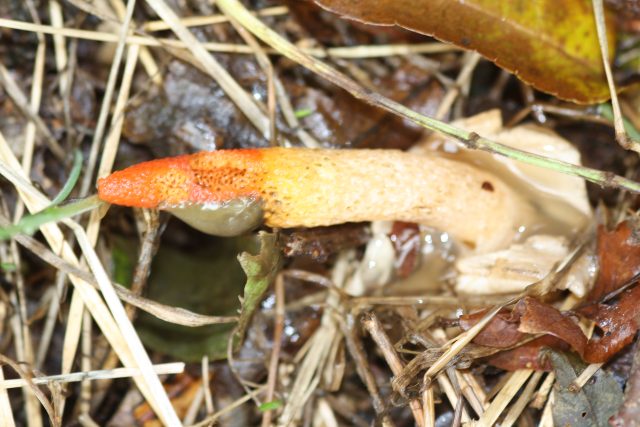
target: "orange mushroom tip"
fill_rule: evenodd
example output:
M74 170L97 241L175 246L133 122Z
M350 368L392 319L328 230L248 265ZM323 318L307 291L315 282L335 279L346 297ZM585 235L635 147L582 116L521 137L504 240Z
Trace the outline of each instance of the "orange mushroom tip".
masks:
M113 204L134 207L169 209L194 205L215 205L238 199L259 199L261 195L261 184L264 179L264 166L262 162L263 152L257 148L245 150L226 150L193 154L144 162L113 173L98 180L98 194L100 199Z

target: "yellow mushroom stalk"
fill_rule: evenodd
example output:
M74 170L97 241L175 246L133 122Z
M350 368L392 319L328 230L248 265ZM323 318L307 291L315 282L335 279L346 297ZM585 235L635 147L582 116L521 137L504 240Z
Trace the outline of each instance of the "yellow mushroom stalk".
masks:
M252 228L260 221L271 227L283 228L324 226L350 222L385 220L397 220L427 225L449 232L460 241L479 250L495 249L510 243L516 231L530 215L531 209L526 202L495 176L465 163L425 154L415 154L392 150L337 150L290 148L265 148L205 152L151 161L135 165L99 180L98 187L99 197L107 202L128 206L167 209L196 228L215 234L230 235ZM219 214L226 209L234 211L230 221L228 214Z

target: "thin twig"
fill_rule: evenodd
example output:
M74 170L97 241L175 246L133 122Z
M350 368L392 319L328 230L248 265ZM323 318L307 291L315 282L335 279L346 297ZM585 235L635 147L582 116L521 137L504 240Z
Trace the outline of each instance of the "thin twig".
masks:
M320 58L339 58L352 59L386 57L397 55L403 56L415 54L431 54L457 51L461 50L451 44L433 43L400 44L347 46L328 48L300 48L304 53ZM57 28L47 25L40 25L22 21L0 18L0 27L22 31L36 32L53 35L60 35L65 37L110 43L117 43L119 39L117 34L98 31L69 28ZM125 40L128 45L134 44L151 47L170 47L182 49L187 49L189 45L179 40L136 35L128 35ZM242 44L206 42L200 44L207 50L212 52L244 54L253 54L254 52L249 46ZM265 49L265 53L278 55L281 53L273 49ZM182 23L187 18L183 18L178 21Z
M616 135L616 139L623 148L632 150L640 154L640 143L630 138L626 132L615 85L609 61L609 51L606 28L603 0L592 0L592 4L594 12L597 32L603 63L605 73L611 97L611 101L614 118L614 126Z
M349 352L355 363L357 373L365 385L372 399L373 408L378 417L383 417L383 422L392 427L393 423L386 413L387 409L384 401L381 395L375 378L372 372L362 343L356 332L354 327L348 325L353 325L352 320L341 324L345 338L346 345Z
M131 287L131 293L137 296L141 296L146 286L147 280L151 271L151 266L153 258L158 246L159 230L159 212L156 210L145 210L144 216L146 223L146 228L144 232L138 256L138 260L134 272ZM127 313L130 319L133 319L135 315L135 306L129 305L127 308Z
M185 17L180 19L181 24L188 28L193 27L214 25L224 23L229 21L228 17L223 14L217 15ZM261 9L254 11L256 15L265 17L268 16L276 16L288 14L290 10L285 6L275 6ZM146 31L151 32L168 30L172 27L163 20L158 20L156 21L150 21L145 23L142 28Z
M133 368L117 368L110 370L99 370L76 372L68 374L37 377L30 378L30 382L35 385L46 385L52 382L66 383L83 381L84 380L99 380L123 378L128 378L140 375L140 370ZM173 362L153 365L154 372L159 375L183 373L185 366L184 362ZM25 379L10 379L8 380L0 380L0 389L8 389L29 386L29 381Z
M32 382L32 377L28 372L24 371L18 363L7 357L1 354L0 355L0 365L5 364L9 366L24 380L26 384L35 395L40 402L47 413L51 422L55 426L61 426L61 421L59 415L55 411L51 403L43 392Z
M274 332L272 341L273 345L269 363L266 397L265 402L271 402L274 400L276 384L278 377L278 368L280 356L282 337L284 327L285 309L285 303L284 282L282 274L278 274L275 283L275 289L276 303L274 321ZM267 410L263 412L262 427L270 427L273 410Z
M219 411L207 417L203 420L188 427L208 427L214 425L216 420L225 415L233 411L245 403L254 398L265 390L267 386L263 386L244 395L240 398L225 407Z
M388 365L394 375L401 375L404 365L396 353L390 340L384 331L382 326L375 315L372 313L362 320L364 326L378 346L383 354ZM419 399L415 399L408 402L416 424L420 427L424 427L424 416L422 406Z

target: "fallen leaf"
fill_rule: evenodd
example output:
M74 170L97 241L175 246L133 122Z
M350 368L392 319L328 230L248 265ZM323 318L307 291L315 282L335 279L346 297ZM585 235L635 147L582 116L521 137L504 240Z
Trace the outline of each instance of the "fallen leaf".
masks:
M627 345L632 342L639 327L638 320L640 309L638 302L640 298L640 287L637 286L622 293L615 304L608 305L602 304L594 304L581 309L580 313L595 322L601 330L601 336L592 338L589 342L584 355L585 360L591 363L598 363L605 362Z
M283 2L289 9L291 15L300 26L311 36L320 43L325 46L339 46L344 44L345 32L335 15L327 13L318 13L319 7L312 2L308 2L297 0L283 0ZM353 30L349 32L348 38L356 44L371 44L374 38L379 39L382 34L389 43L404 43L427 39L423 35L397 27L380 28L380 26L355 23Z
M512 349L500 352L488 358L487 362L491 365L504 370L513 371L520 369L533 369L537 370L550 371L552 368L548 359L539 357L541 349L548 348L565 351L571 349L566 343L560 339L550 335L546 335L530 341L522 345Z
M575 321L555 308L536 299L531 297L525 297L516 304L514 312L520 314L520 322L519 331L532 334L546 334L554 336L563 340L569 344L579 355L584 356L587 341L586 337Z
M203 237L196 247L185 248L167 243L162 244L153 262L146 294L152 300L175 307L185 308L200 314L233 316L240 306L238 298L243 288L245 276L236 259L239 252L257 248L255 238L251 236L230 239ZM178 325L161 320L145 312L140 312L136 324L136 328L144 344L154 350L184 361L199 362L205 354L212 360L225 358L229 333L234 328L235 324L218 324L196 327L189 327ZM124 250L133 247L130 241L123 241L119 244L124 246ZM126 269L126 264L118 268ZM129 283L129 279L122 282ZM132 255L135 260L135 251Z
M604 363L633 341L640 325L637 319L640 313L640 286L623 292L616 303L610 305L602 304L594 304L581 308L578 313L595 322L600 332L588 340L576 322L571 317L572 313L563 313L552 306L531 297L525 297L517 303L512 311L501 310L473 340L475 344L499 348L507 348L532 335L542 335L542 338L554 337L554 340L535 340L491 357L490 363L504 369L516 369L523 368L546 369L543 364L537 362L537 354L545 346L560 348L558 340L567 344L587 363ZM463 330L468 330L482 318L486 310L460 317L459 324Z
M560 98L580 103L597 103L609 98L609 91L606 83L591 3L580 0L558 2L554 0L532 2L525 0L502 2L493 0L449 1L420 0L416 1L400 0L314 0L320 5L329 10L360 22L384 25L396 25L443 40L464 48L476 51L538 89L552 94ZM610 52L614 53L615 35L613 23L610 19L607 26Z
M628 221L620 223L614 230L609 231L602 225L598 227L597 244L597 253L599 261L599 273L595 285L585 300L592 302L598 301L607 294L614 291L625 284L640 273L640 239L634 226Z
M171 402L179 417L185 417L194 399L203 386L202 382L202 378L195 378L186 373L181 373L170 378L163 383L163 387L165 391L170 398ZM157 419L150 405L145 402L134 408L133 414L138 424L144 427L158 427L162 426L161 421Z
M598 370L591 379L580 390L574 390L572 385L584 368L584 364L577 361L572 361L565 355L552 351L545 351L544 356L549 358L556 376L556 381L554 385L555 399L552 410L554 424L560 426L609 426L608 421L622 403L623 399L622 391L620 386L611 374L603 370Z
M525 334L518 329L520 318L519 314L506 309L504 309L497 313L494 317L472 341L476 344L490 347L505 348L510 347L515 345L525 337ZM488 310L482 310L477 312L461 316L459 319L459 326L465 331L469 329L482 319Z

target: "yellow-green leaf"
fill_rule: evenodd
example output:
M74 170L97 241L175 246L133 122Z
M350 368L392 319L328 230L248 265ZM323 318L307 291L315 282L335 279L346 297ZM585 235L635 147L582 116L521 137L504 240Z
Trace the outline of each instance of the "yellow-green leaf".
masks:
M577 103L596 103L610 98L604 73L591 2L586 0L513 0L509 1L491 0L314 0L321 6L349 18L370 24L387 25L398 25L417 32L429 35L464 48L476 51L537 89ZM607 23L610 52L613 52L615 33L611 19Z

